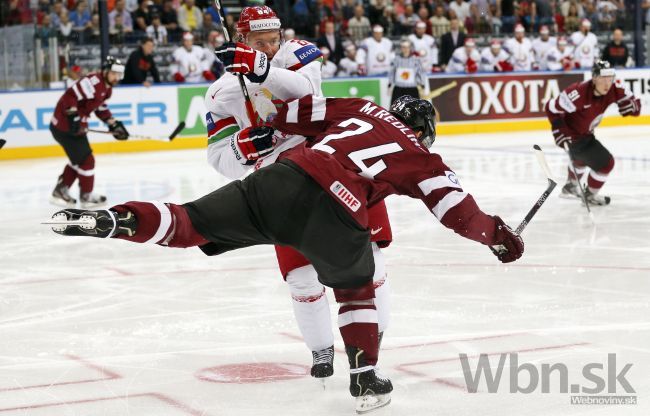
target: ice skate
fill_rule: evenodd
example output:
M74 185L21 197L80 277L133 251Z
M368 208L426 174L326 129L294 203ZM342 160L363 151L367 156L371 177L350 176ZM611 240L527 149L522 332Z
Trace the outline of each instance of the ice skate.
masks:
M586 190L585 191L585 197L587 201L590 205L597 206L602 206L607 205L611 202L611 198L608 196L601 196L596 193L594 193L588 189Z
M54 189L50 198L50 202L55 205L65 207L75 207L77 200L70 196L68 186L63 184L63 178L59 177L56 187Z
M380 374L374 366L370 365L366 365L363 355L363 351L355 347L346 346L346 351L350 364L350 394L357 399L355 405L357 414L364 414L390 404L391 399L390 393L394 390L390 379Z
M106 203L107 199L105 196L90 192L91 193L82 193L80 196L80 202L81 208L88 209L98 207L103 205Z
M52 221L45 222L44 224L53 225L52 230L59 234L69 236L87 236L103 238L107 238L122 234L129 236L134 236L137 226L137 221L134 215L130 212L120 214L112 210L102 210L92 211L76 209L68 209L59 211L52 216Z
M562 198L569 199L577 198L581 199L583 197L581 197L578 183L570 181L568 181L563 187L559 196Z
M313 360L313 364L311 368L311 376L318 379L323 379L332 376L334 371L333 367L334 351L334 346L329 347L318 351L312 351Z

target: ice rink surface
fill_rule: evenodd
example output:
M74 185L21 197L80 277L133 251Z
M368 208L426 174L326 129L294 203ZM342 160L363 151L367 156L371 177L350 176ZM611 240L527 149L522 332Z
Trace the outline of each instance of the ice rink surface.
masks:
M433 147L459 175L464 189L472 193L484 211L499 215L515 227L547 185L532 151L534 143L540 144L560 185L523 234L527 246L523 259L509 266L501 265L485 247L458 236L441 226L419 201L393 196L387 201L395 238L386 252L392 295L392 320L381 349L380 368L394 383L393 403L372 415L649 415L650 404L650 127L600 128L597 135L616 157L616 168L602 192L612 196L612 206L594 208L597 226L592 226L581 203L557 198L566 174L566 158L546 132L533 132L440 137ZM39 223L58 209L46 202L65 159L52 159L0 162L0 262L0 415L84 415L238 415L353 415L353 402L348 392L347 362L336 327L335 374L324 389L306 374L311 363L311 355L299 338L286 285L282 282L271 246L257 247L217 257L206 257L197 249L182 250L84 238L61 238ZM96 190L105 193L113 204L133 199L184 202L204 194L227 182L207 166L204 150L96 156ZM608 384L619 395L636 395L637 405L571 405L571 393L560 393L559 372L552 373L548 393L542 393L542 381L532 393L510 393L510 368L507 360L497 393L490 393L483 378L476 393L468 393L459 354L467 354L473 372L479 355L487 353L494 373L501 354L518 352L518 361L541 369L542 364L565 364L569 383L595 388L581 373L589 363L605 366L592 372L607 380L608 353L616 354L616 370ZM636 393L627 393L614 377L628 364L633 364L623 376ZM520 370L518 385L528 386L528 372ZM331 312L335 323L336 309L330 292Z

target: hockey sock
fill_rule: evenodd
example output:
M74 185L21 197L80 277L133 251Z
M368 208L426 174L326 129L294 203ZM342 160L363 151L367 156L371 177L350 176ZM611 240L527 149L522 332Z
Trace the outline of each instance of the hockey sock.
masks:
M334 289L335 296L340 305L338 320L339 329L346 347L354 347L363 351L363 360L366 365L372 366L376 365L378 358L379 341L378 337L377 312L374 302L375 295L372 281L359 289Z
M578 177L575 176L570 166L568 168L567 166L568 174L568 180L569 182L577 184L582 177L586 170L586 166L580 162L574 161L570 161L570 163L573 163L573 166Z
M319 282L317 273L311 264L290 271L287 275L286 280L291 292L293 309L299 329L308 348L312 351L319 351L332 346L334 341L332 332L329 305L324 286Z
M89 193L92 192L94 185L94 171L95 161L94 157L91 153L81 164L73 166L73 170L74 168L78 174L80 190L81 194Z
M140 243L148 243L181 248L197 246L209 243L194 228L184 207L174 204L166 204L159 202L138 202L133 201L120 205L115 206L111 208L120 213L130 211L137 217L138 226L134 236L119 235L118 238Z
M63 185L67 186L69 189L77 178L77 173L70 163L68 163L65 167L62 175L61 176Z
M390 288L385 267L385 258L383 253L376 243L372 243L374 261L375 263L375 274L373 277L373 284L375 296L374 302L376 307L378 318L378 330L380 333L385 331L388 327L390 315Z
M606 181L610 173L613 169L615 164L613 156L604 168L600 169L597 171L591 170L588 176L587 185L588 183L588 189L595 195L602 187Z

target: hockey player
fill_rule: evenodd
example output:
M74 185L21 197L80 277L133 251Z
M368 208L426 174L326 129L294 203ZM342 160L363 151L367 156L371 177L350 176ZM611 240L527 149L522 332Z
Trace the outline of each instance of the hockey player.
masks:
M50 130L54 138L63 148L69 160L58 180L52 193L50 201L56 205L74 207L77 201L70 195L69 190L75 180L79 178L80 196L80 203L82 208L90 208L104 204L106 200L105 196L93 193L95 160L87 136L88 119L93 112L101 120L108 125L109 129L117 140L126 140L129 135L123 123L113 118L111 113L106 104L112 93L112 88L117 85L124 75L125 66L118 60L109 55L100 72L92 72L76 81L71 87L67 89L56 105L50 125Z
M490 46L485 48L481 51L480 70L484 72L508 72L513 70L513 68L509 61L509 55L501 48L501 43L498 39L494 39L490 42Z
M642 105L621 80L615 80L615 71L607 61L598 61L593 67L591 80L573 84L568 87L558 96L548 101L544 109L551 123L553 136L557 145L562 148L568 145L570 158L578 177L573 174L572 170L568 168L568 179L560 195L569 198L576 197L581 198L579 189L581 177L589 167L585 197L590 205L606 205L610 203L610 198L598 194L614 166L614 159L610 153L594 136L594 130L602 120L603 114L610 104L616 103L622 116L639 116Z
M193 44L194 36L189 32L185 32L182 37L182 45L173 52L174 63L169 67L173 77L176 82L194 82L215 81L215 76L210 70L213 61L209 59L202 47Z
M552 47L547 53L545 57L545 65L548 70L556 71L563 70L567 71L575 68L576 66L572 54L572 48L568 44L566 38L562 36L558 39L556 47Z
M330 54L330 49L323 45L320 49L322 56L323 61L322 62L322 68L321 72L322 78L331 78L335 77L338 69L337 65L333 62L329 60Z
M400 97L407 95L416 98L420 98L419 92L419 88L424 88L425 76L420 58L412 52L412 45L410 41L405 39L400 44L400 55L396 56L392 63L390 73L389 71L388 89L392 88L391 103L396 101Z
M570 37L570 42L573 47L574 53L574 58L580 68L587 69L591 69L594 63L597 59L599 55L597 37L590 31L591 27L591 22L584 18L581 23L580 30L573 33Z
M413 50L420 60L425 73L431 73L433 65L438 65L438 49L435 40L432 36L425 33L427 27L426 22L420 21L415 24L414 33L408 36L408 39L413 46Z
M479 52L476 49L476 45L474 39L470 38L467 38L463 47L459 47L454 51L450 60L446 68L446 72L450 73L459 72L474 73L478 71L478 64L481 59Z
M523 254L524 242L499 217L487 215L480 210L472 196L463 191L456 175L442 160L440 156L427 150L435 139L435 115L431 102L406 96L397 100L388 111L366 100L354 98L329 98L307 96L284 104L270 127L246 128L249 137L274 137L274 128L314 138L283 153L279 161L253 173L242 181L235 181L195 201L183 205L142 202L130 202L100 211L62 210L52 216L63 224L52 229L59 234L118 238L135 242L148 242L170 247L200 247L207 255L216 255L227 251L259 244L282 244L294 247L310 259L323 283L333 288L340 306L339 323L350 365L350 392L356 399L356 412L363 413L389 404L392 382L376 372L376 366L380 337L372 276L377 266L370 240L372 231L368 224L368 208L392 194L399 194L422 200L430 212L445 226L462 236L486 245L503 247L496 256L503 263L515 261ZM66 223L78 220L89 222L85 227Z
M337 73L337 77L350 77L359 75L359 68L360 64L356 62L356 56L357 50L354 44L351 43L345 47L345 55L339 63L339 69Z
M525 30L522 24L517 24L515 27L515 37L507 39L503 46L506 52L510 54L510 61L515 71L528 71L532 70L534 61L535 59L533 54L531 41L525 37Z
M231 72L243 73L250 94L253 98L268 96L281 100L297 98L307 94L321 95L321 53L312 43L297 39L282 43L280 32L280 22L273 10L266 6L244 8L237 26L237 43L225 44L215 52L229 71L209 88L204 100L208 111L206 118L208 129L208 161L215 169L228 178L237 179L255 169L274 162L280 153L304 141L304 137L292 135L277 137L273 140L260 141L248 136L251 123L247 115L239 82ZM282 275L290 287L293 308L300 331L313 356L312 376L319 378L330 377L333 373L333 339L328 299L313 267L305 257L289 247L276 246L278 261ZM383 255L378 247L386 247L392 239L390 225L384 203L372 207L373 246L378 263L383 264ZM377 268L377 302L381 304L380 329L384 331L388 323L388 281L382 268ZM256 109L266 121L268 111L263 111L259 104Z
M392 59L393 59L393 43L388 39L383 37L384 30L382 26L378 25L374 25L372 29L372 36L365 38L361 43L356 56L356 60L360 67L359 71L361 75L367 75L372 76L385 75L389 72Z
M534 39L532 43L532 46L535 57L535 61L533 65L535 69L544 70L548 70L546 55L550 49L556 46L557 40L555 37L550 36L550 32L548 26L542 25L539 31L540 36Z

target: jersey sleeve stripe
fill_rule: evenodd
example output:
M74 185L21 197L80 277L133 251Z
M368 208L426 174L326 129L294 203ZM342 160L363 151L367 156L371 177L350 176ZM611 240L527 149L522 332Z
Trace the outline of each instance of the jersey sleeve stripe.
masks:
M311 120L312 122L317 121L322 121L325 119L326 107L326 98L322 97L312 96L312 107Z
M548 103L548 107L551 112L555 114L563 114L564 112L560 110L557 109L557 107L556 102L557 98L551 98Z
M290 101L287 105L287 111L286 122L289 123L296 123L298 122L298 118L299 100L295 99L297 100Z
M79 82L79 84L83 92L87 99L91 99L94 98L95 93L95 89L94 87L88 78L82 78Z
M463 201L463 200L469 195L465 192L454 191L449 193L444 197L432 208L432 212L437 219L441 221L444 216L449 210L457 205Z
M75 94L78 100L80 100L84 99L84 98L79 89L77 85L77 83L74 83L71 88Z
M460 185L451 181L447 176L437 176L422 181L418 183L418 186L421 190L424 196L428 195L435 190L444 188L449 187L460 189L462 189Z

